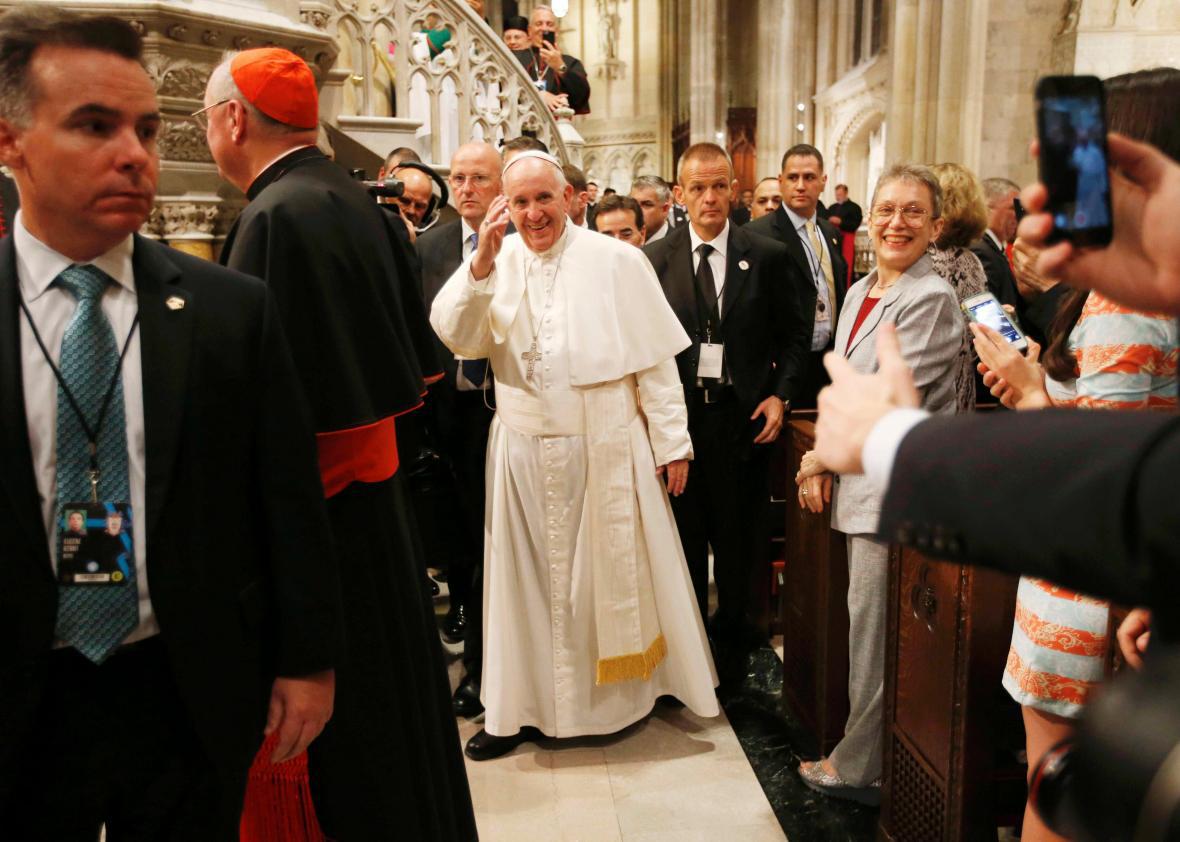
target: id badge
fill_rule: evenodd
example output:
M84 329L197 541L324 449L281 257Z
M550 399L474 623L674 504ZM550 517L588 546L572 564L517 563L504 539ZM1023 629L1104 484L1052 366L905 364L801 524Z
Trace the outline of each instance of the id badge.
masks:
M720 379L723 374L723 344L701 343L699 347L699 356L697 377L702 378Z
M829 319L830 315L828 311L829 310L822 296L817 296L814 321L817 323L826 323Z
M61 550L58 568L58 580L64 584L95 586L123 584L132 577L134 558L131 528L132 514L130 502L79 502L64 504L60 525Z
M540 92L546 92L546 82L544 78L532 80L533 86Z

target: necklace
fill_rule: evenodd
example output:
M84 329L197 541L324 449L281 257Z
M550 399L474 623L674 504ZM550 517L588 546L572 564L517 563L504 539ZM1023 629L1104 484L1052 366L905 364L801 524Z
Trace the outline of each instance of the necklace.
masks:
M546 295L546 300L532 332L531 344L528 350L521 353L521 359L527 364L526 375L526 380L531 383L534 378L536 365L542 358L538 343L538 336L546 314L549 310L553 302L561 265L566 245L562 244L561 252L558 257L553 276L553 280ZM529 286L526 274L525 287L525 300L530 326L533 327L533 318L531 304L529 297Z

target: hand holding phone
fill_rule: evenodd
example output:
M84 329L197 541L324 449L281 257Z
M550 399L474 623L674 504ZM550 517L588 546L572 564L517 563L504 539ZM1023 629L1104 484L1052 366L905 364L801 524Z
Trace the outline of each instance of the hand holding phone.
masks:
M972 323L971 328L974 337L973 346L980 359L978 370L983 377L983 382L993 396L1009 409L1025 409L1042 408L1052 405L1044 386L1045 374L1039 363L1040 347L1034 340L1027 340L1029 348L1026 356L1005 340L1002 335L982 323Z
M1053 217L1053 230L1048 241L1068 240L1078 246L1105 245L1111 241L1113 216L1111 209L1104 93L1101 81L1092 76L1055 76L1041 78L1036 87L1040 178L1048 190L1049 198L1046 209Z
M1023 353L1028 347L1029 342L992 292L983 292L965 299L960 305L968 321L983 324L1000 334L1012 346Z

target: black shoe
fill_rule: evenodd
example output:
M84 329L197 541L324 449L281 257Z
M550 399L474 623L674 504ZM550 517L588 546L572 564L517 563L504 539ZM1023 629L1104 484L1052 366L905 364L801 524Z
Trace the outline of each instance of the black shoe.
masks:
M480 700L480 687L477 679L469 674L464 676L454 693L452 701L453 711L456 716L467 718L473 718L483 713L484 708Z
M493 759L509 753L522 744L539 739L543 736L538 729L526 726L514 735L502 737L492 736L482 729L467 742L464 753L472 760L481 761Z
M443 628L443 636L446 641L453 644L463 641L467 627L467 622L465 606L461 604L453 604L445 617Z

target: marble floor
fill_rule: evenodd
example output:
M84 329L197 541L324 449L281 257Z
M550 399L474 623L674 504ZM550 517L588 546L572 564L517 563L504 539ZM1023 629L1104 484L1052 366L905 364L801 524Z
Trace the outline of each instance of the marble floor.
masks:
M648 718L616 735L526 744L500 760L466 763L482 842L758 842L789 839L793 842L874 839L877 811L824 798L803 787L794 771L801 757L796 751L798 726L781 707L781 640L777 649L766 647L750 655L746 678L720 694L725 713L716 719L703 719L686 710L660 706ZM460 645L446 645L453 687L461 675ZM464 741L479 730L480 724L460 719L460 734ZM442 614L446 609L445 592L435 605Z

